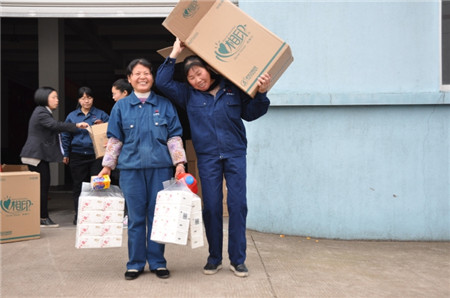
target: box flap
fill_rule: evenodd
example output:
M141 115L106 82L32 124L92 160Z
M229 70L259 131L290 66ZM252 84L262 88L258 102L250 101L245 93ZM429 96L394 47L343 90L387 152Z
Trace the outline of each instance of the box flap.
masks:
M183 62L185 58L191 55L195 55L195 53L188 48L186 47L177 58L176 60L176 64L177 63ZM172 46L158 50L157 52L162 56L165 58L167 58L170 54L172 51Z
M188 37L191 33L197 24L201 19L208 11L215 2L215 0L180 0L178 3L169 15L163 22L162 25L174 35L178 37L182 42L186 41Z
M10 172L25 171L29 171L28 165L18 165L4 164L0 167L2 168L2 172Z

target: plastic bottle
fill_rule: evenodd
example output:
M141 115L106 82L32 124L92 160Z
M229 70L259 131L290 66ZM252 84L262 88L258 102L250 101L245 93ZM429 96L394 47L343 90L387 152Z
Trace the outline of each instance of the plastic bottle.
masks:
M198 190L197 183L196 179L190 174L188 173L180 173L177 177L177 179L186 185L193 193L197 194Z

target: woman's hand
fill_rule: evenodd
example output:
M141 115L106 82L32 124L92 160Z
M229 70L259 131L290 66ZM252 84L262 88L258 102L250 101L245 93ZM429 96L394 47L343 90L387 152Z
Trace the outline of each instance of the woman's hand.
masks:
M175 179L178 180L178 178L177 178L179 174L185 173L185 168L183 163L179 163L178 165L177 163L175 174Z
M100 124L105 123L100 119L96 119L98 120L95 120L93 124L96 125L96 124Z
M63 157L63 162L65 165L69 165L69 157Z
M76 127L79 128L85 129L89 127L89 124L85 122L79 122L81 123L76 123Z
M103 168L97 176L100 177L104 176L102 175L106 175L110 176L111 172L111 168L106 166L104 167Z
M258 78L257 86L258 84L258 92L263 93L267 92L271 82L271 75L268 73L266 73L262 75Z
M185 45L178 39L180 38L176 38L175 42L174 42L171 54L168 56L171 58L176 59L181 52L185 49Z

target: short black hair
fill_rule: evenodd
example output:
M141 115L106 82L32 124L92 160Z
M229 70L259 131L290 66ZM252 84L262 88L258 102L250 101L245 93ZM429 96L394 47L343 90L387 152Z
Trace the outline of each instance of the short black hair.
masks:
M187 80L187 75L189 71L192 67L197 66L204 68L207 70L211 77L211 79L216 80L220 77L218 73L201 58L196 55L192 55L185 58L183 64L183 69L186 80Z
M48 98L50 94L54 91L56 91L54 88L46 86L38 88L35 92L34 96L34 100L37 106L48 106Z
M121 91L122 93L126 90L128 95L132 93L133 89L131 85L126 79L122 78L117 80L112 84L112 87L114 87Z
M85 93L88 96L93 98L94 96L93 97L93 92L91 88L84 86L82 87L80 87L78 91L78 98L82 98L84 95Z
M144 66L145 67L149 68L151 74L152 72L152 66L151 62L144 58L139 58L132 60L129 64L126 70L126 75L129 76L131 75L133 70L135 67L135 66L139 64Z

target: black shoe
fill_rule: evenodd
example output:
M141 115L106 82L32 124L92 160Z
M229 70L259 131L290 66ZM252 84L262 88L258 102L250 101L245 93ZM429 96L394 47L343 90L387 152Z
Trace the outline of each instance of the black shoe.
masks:
M248 274L248 270L245 264L241 264L237 265L232 263L230 265L230 270L233 271L236 276L241 277L247 277L249 273Z
M41 218L40 221L40 227L56 228L59 227L59 224L54 223L49 217L45 218Z
M204 267L203 269L203 273L207 275L211 275L217 273L222 267L222 263L216 264L207 263Z
M166 268L159 268L157 269L151 270L150 269L151 273L155 273L158 278L160 278L164 279L169 277L170 275L170 273L168 269Z
M131 270L127 270L124 275L126 280L133 280L139 277L139 275L144 271L142 270L139 271L135 269L129 269Z

